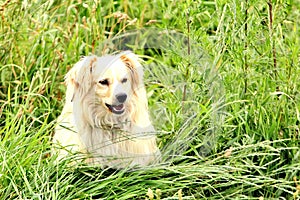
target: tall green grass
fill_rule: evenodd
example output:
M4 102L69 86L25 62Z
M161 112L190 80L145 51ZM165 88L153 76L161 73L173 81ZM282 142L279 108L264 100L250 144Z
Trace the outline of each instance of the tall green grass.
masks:
M133 2L125 1L0 1L0 137L0 199L90 199L94 198L117 199L151 199L147 193L149 188L154 192L154 199L259 199L299 199L300 161L299 127L300 115L299 44L300 33L299 29L300 7L298 2L266 1L178 1L170 2L161 0L154 3L142 0ZM100 45L107 39L141 28L159 28L172 30L184 34L200 44L210 57L226 96L222 113L224 120L215 141L207 147L205 141L211 127L212 103L209 81L196 64L189 64L185 59L175 54L152 54L145 57L145 80L149 97L149 105L153 121L159 133L159 144L161 149L177 155L166 163L135 170L130 169L116 170L81 165L73 166L68 165L76 156L57 164L54 157L49 155L54 124L63 106L65 88L63 84L63 76L81 56L99 52ZM187 100L182 104L184 84L187 89ZM191 106L194 110L182 109L182 105ZM272 21L269 13L272 6ZM152 68L154 64L162 67Z

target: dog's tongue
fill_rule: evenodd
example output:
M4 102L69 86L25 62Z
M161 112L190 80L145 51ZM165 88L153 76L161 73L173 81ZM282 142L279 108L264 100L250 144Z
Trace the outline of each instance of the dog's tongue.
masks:
M118 111L122 110L124 106L122 105L124 104L120 104L120 105L113 106L114 109Z

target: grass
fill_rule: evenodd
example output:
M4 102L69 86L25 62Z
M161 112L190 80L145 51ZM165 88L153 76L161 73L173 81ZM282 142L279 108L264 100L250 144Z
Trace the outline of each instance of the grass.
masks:
M142 0L133 2L123 1L27 1L1 1L0 2L0 143L0 199L139 199L152 198L147 188L152 190L155 199L299 199L300 161L299 137L300 105L299 87L300 59L299 3L292 1L235 1L231 0L205 1L178 1L170 2L162 0L152 3ZM133 47L145 60L145 77L152 120L158 130L159 144L165 156L163 163L138 170L117 170L80 165L73 167L67 164L77 156L56 164L53 156L49 156L55 120L62 109L65 89L63 82L64 75L81 56L101 52L103 42L139 29L149 30L174 29L173 43L152 44L155 48L146 50L139 45ZM202 49L206 52L205 57L199 59Z

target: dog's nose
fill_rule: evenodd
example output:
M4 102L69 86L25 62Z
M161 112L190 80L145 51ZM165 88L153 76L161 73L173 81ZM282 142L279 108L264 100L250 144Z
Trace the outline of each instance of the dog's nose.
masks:
M128 96L124 93L120 93L122 94L117 94L116 97L119 103L124 103L126 101L127 97Z

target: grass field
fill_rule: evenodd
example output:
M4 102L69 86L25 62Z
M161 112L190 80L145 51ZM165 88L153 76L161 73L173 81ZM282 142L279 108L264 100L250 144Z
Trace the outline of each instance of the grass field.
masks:
M300 199L300 92L300 1L259 0L173 1L160 0L150 3L144 0L134 1L96 1L68 0L64 1L42 0L0 0L0 199L192 199ZM159 145L164 155L162 163L142 169L130 170L115 170L83 165L74 166L68 165L76 156L59 163L54 163L55 156L49 156L53 131L57 118L63 106L65 89L63 82L65 74L81 56L102 52L103 42L139 29L148 30L170 30L175 38L173 49L159 49L165 41L159 40L150 50L138 45L132 48L145 59L145 78L149 99L149 106L153 123L158 131Z

